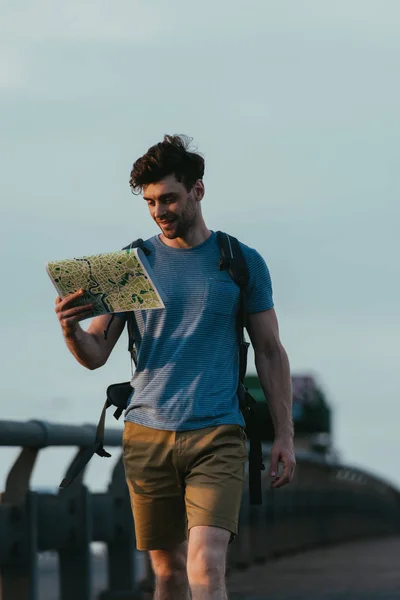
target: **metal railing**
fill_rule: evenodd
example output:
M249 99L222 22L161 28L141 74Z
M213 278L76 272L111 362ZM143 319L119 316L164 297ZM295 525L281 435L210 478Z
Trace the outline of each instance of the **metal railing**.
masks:
M143 582L138 579L133 522L121 456L113 470L107 492L91 493L83 482L84 470L70 487L51 493L34 492L30 488L31 474L40 449L51 446L78 446L78 455L94 442L95 425L75 426L34 421L26 422L0 421L0 446L21 446L21 452L10 470L0 504L0 600L39 600L38 556L41 552L54 551L58 554L59 596L62 600L90 600L94 598L93 569L90 545L94 540L106 544L107 587L97 598L102 600L135 599L143 597ZM322 544L327 544L362 536L400 533L400 493L389 484L363 471L327 462L320 454L298 453L296 475L293 484L279 490L271 490L267 469L263 475L263 506L250 506L245 486L240 518L240 533L229 549L228 569L244 568L282 554ZM105 436L105 446L121 446L121 430L107 429ZM151 573L148 569L146 583L151 585ZM268 462L269 448L265 445L265 461ZM57 484L63 473L56 473ZM76 456L66 470L66 476Z

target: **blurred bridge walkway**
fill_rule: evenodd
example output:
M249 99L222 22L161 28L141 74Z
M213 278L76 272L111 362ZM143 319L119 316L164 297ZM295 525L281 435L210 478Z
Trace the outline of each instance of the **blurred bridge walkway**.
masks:
M306 551L291 556L287 556L254 566L242 571L233 571L228 578L229 600L400 600L400 536L389 537L354 541Z
M232 570L228 576L229 600L400 600L400 536L387 537L355 541L301 552L290 556L286 556L243 570ZM39 600L54 600L58 597L58 580L54 559L42 565L39 569L40 587ZM104 556L93 555L93 581L92 600L97 600L106 586L106 565ZM109 598L138 598L125 592L120 596L111 594ZM139 596L145 600L149 600L154 596L149 592Z
M244 489L239 522L239 536L230 547L228 555L228 585L231 600L400 600L400 491L389 483L372 474L314 453L298 451L295 477L292 483L281 490L271 490L268 469L261 471L262 505L250 505L248 484ZM21 446L21 451L9 470L4 491L0 496L0 600L144 600L143 592L151 591L153 576L145 555L136 551L132 514L121 455L113 467L107 489L94 493L85 485L83 469L72 485L62 489L32 490L30 486L31 475L39 453L49 446L76 446L76 453L64 472L67 477L75 470L76 460L90 456L96 449L96 428L92 425L81 426L33 421L25 422L0 421L0 446ZM121 430L107 429L105 439L106 446L121 447ZM264 462L268 467L270 449L266 444L263 448ZM93 555L93 543L100 544L100 550Z

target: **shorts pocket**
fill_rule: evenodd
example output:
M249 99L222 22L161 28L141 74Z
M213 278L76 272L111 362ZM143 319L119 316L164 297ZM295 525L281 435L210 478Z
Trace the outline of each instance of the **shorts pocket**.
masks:
M122 436L122 445L123 451L128 444L132 445L133 442L135 438L135 423L129 421L125 421Z
M240 292L239 291L239 287L231 280L226 280L209 278L206 285L204 301L204 309L215 314L228 316L235 315L238 309Z
M245 432L245 429L240 425L238 425L240 437L241 437L242 441L246 442L247 440L247 436Z

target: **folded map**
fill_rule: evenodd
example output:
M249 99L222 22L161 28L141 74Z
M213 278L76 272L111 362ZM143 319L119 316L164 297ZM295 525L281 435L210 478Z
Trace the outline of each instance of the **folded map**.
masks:
M74 307L90 303L94 304L93 316L110 313L164 308L165 296L156 280L144 253L139 247L125 250L83 257L48 262L45 267L61 298L81 289L85 290L85 294L75 302Z

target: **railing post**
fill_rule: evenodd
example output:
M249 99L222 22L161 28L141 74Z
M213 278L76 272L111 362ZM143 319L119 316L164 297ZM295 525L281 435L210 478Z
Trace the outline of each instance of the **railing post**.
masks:
M261 474L263 505L249 505L250 540L251 544L252 562L260 564L266 561L268 557L270 546L270 541L269 537L270 531L270 522L271 510L268 514L268 511L271 507L271 491L268 471L264 470Z
M92 538L92 527L91 500L89 492L82 482L84 472L83 470L70 486L60 490L59 495L61 506L61 513L65 519L61 526L66 532L66 538L58 549L60 580L60 600L91 600L92 594L92 572L90 546ZM78 454L82 453L81 449Z
M3 546L3 552L0 558L0 600L38 600L37 538L37 497L35 493L29 491L29 484L31 475L39 449L23 448L8 475L5 492L1 496L0 500L2 516L1 521L1 534Z
M126 482L122 456L114 468L111 481L106 495L107 499L108 515L102 515L102 519L107 518L110 523L105 540L107 544L108 588L100 594L99 600L118 600L123 598L129 600L138 599L142 597L139 590L136 574L136 545L134 533L134 526L128 488ZM96 533L96 519L93 525Z

